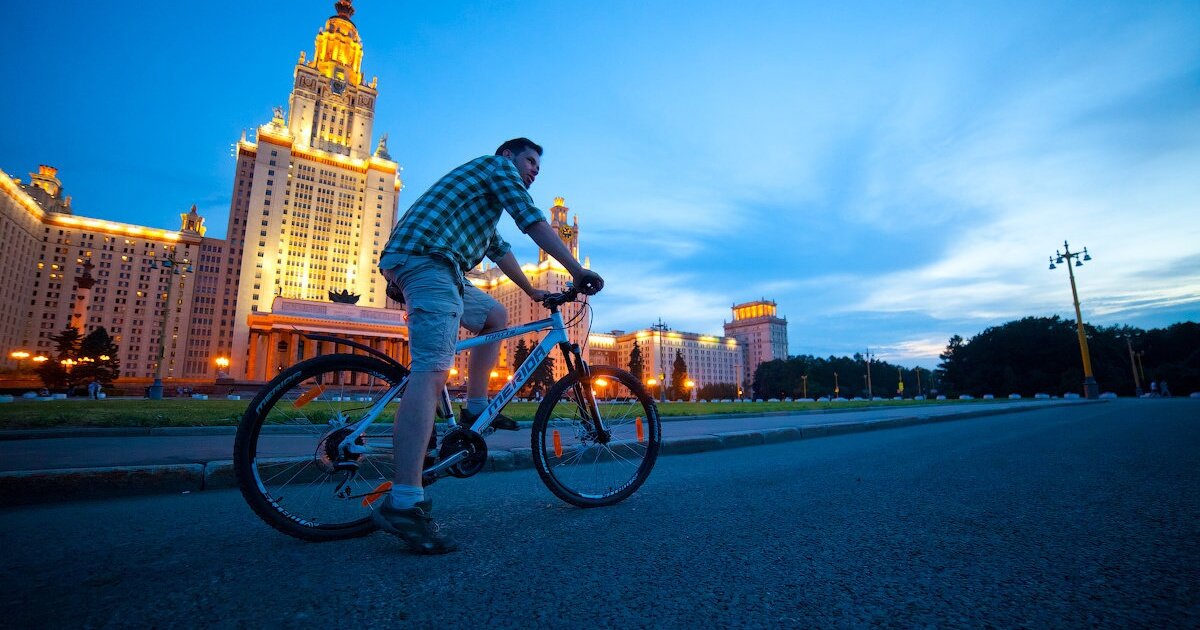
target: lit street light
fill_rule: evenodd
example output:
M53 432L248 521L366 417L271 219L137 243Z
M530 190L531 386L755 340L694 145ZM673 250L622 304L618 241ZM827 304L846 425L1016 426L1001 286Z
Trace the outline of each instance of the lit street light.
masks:
M1056 269L1056 264L1063 264L1066 260L1073 297L1073 301L1077 322L1077 329L1085 377L1084 382L1084 392L1086 399L1099 399L1099 388L1092 371L1091 361L1082 319L1079 300L1072 266L1081 267L1085 261L1091 260L1086 247L1081 252L1070 252L1068 244L1064 239L1064 250L1060 252L1056 250L1056 255L1051 257L1049 267L1050 271ZM1072 258L1076 263L1071 265Z
M215 359L215 364L218 369L217 374L217 380L222 379L227 377L227 369L230 364L230 359L224 356L220 356Z
M10 357L16 359L18 363L17 371L20 372L23 366L23 361L31 356L29 352L21 350L13 351L10 355Z

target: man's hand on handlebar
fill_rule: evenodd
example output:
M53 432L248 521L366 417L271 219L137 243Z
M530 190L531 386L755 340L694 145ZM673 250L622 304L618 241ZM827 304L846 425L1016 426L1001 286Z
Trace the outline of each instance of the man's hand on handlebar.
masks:
M536 302L542 302L548 297L553 294L547 291L536 289L529 293L529 297Z
M586 295L592 295L597 293L604 287L604 280L598 273L585 269L573 276L574 286L582 293Z

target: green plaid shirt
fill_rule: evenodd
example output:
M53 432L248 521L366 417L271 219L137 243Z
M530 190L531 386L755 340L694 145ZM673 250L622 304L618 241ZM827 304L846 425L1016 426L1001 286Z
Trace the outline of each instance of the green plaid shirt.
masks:
M433 185L412 204L395 226L381 256L379 265L382 270L395 267L402 255L438 256L447 259L465 273L479 264L485 255L493 261L500 261L512 248L496 231L502 211L508 211L521 231L526 232L535 222L545 220L543 213L534 204L524 185L516 166L506 157L490 155L475 159L456 168Z

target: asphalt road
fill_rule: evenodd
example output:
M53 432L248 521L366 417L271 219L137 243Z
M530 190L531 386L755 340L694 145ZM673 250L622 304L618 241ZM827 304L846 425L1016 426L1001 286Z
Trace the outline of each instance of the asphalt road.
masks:
M235 490L6 509L0 515L3 580L0 609L7 627L241 626L472 625L503 627L683 626L1198 627L1200 618L1200 404L1181 400L1090 404L662 459L648 483L630 500L609 509L579 510L556 501L529 470L438 482L431 490L441 521L465 546L460 553L430 558L404 554L398 542L380 534L357 540L316 545L291 540L257 521Z

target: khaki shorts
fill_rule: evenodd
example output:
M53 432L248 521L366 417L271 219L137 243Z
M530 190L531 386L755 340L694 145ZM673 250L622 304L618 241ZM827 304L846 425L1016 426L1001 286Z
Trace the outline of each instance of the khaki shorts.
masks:
M395 267L380 270L387 280L398 285L404 295L408 316L411 361L410 370L414 372L438 372L452 368L459 326L477 335L481 331L490 312L500 305L497 301L464 279L461 273L448 262L439 258L414 255L406 255Z

